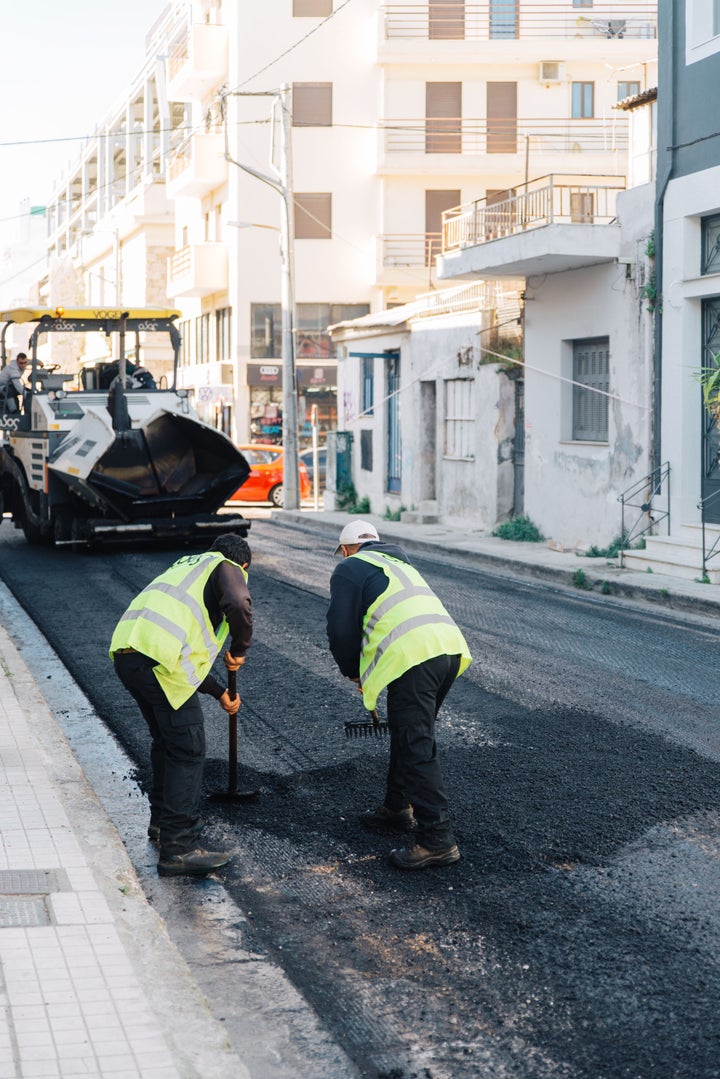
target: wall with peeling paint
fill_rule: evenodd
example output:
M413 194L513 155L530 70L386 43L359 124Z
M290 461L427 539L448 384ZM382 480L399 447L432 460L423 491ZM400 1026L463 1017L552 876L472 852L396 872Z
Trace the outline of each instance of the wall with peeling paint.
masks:
M648 276L648 258L644 249L653 227L653 192L651 184L625 192L618 200L618 214L622 232L621 259L597 266L527 279L525 326L526 356L526 382L525 511L547 537L566 547L592 545L605 546L621 532L620 494L650 471L650 421L652 358L652 320L641 288ZM607 442L585 442L572 439L572 358L574 341L608 336L610 344L610 392Z

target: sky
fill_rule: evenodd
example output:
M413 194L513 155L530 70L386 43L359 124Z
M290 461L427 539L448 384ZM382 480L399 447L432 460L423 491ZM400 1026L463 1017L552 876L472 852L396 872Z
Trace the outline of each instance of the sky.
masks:
M118 5L107 0L18 0L4 0L3 57L0 67L0 251L15 240L19 205L27 197L33 205L45 205L61 172L79 156L83 137L93 132L96 124L121 96L145 61L145 35L168 4L168 0L123 0Z

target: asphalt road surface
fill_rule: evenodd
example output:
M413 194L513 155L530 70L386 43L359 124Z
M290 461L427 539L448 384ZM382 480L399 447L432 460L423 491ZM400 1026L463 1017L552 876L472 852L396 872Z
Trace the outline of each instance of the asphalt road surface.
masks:
M240 786L261 789L257 803L239 807L208 801L203 805L212 846L234 854L223 881L260 952L280 965L350 1065L345 1073L376 1079L622 1079L709 1079L720 1076L720 735L717 706L719 633L714 619L667 614L638 604L438 562L415 561L463 628L475 661L453 689L440 716L439 743L462 861L445 869L406 875L387 865L385 854L403 838L372 835L357 825L357 814L381 801L388 750L382 741L343 738L343 722L364 715L355 688L338 674L327 650L324 620L333 561L329 541L258 520L251 529L255 643L238 680L241 695ZM0 573L134 762L134 778L144 788L148 779L148 740L133 703L117 683L106 653L113 626L133 595L176 557L172 550L80 554L30 547L7 524L0 532ZM227 789L227 727L218 707L208 700L206 794ZM226 934L222 942L228 985L240 994L243 975ZM182 879L169 884L177 904L196 902L205 884ZM151 900L171 892L146 872L154 852L148 848L141 869ZM341 1066L326 1062L309 1075L340 1076Z

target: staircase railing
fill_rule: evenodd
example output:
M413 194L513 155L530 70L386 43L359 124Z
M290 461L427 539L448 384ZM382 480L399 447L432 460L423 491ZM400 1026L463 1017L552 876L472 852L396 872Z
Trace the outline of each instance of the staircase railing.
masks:
M703 552L702 567L702 575L704 579L707 575L706 569L708 561L720 552L720 532L716 537L709 551L707 550L706 533L706 508L720 496L720 489L702 499L696 506L701 512L702 534L702 548Z
M668 536L670 532L670 465L669 461L658 466L646 476L636 482L619 496L618 500L621 504L621 534L619 552L620 568L624 567L624 552L631 547L632 543L656 526L667 520ZM639 509L640 513L631 528L626 528L626 509ZM666 508L656 508L655 501L663 494L663 486L665 486ZM645 518L644 528L639 527Z

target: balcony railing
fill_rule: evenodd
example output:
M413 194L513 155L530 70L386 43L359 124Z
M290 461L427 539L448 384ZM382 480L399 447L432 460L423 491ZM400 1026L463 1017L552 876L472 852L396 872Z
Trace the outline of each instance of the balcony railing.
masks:
M387 119L382 122L385 152L392 153L460 154L465 155L504 154L526 154L599 153L628 149L628 124L625 115L611 118L575 119L520 118L516 119L417 118L407 119Z
M388 4L383 9L385 39L464 40L489 40L527 38L562 39L586 38L595 39L654 39L657 35L657 3L651 0L589 7L585 10L569 7L563 11L557 6L524 3L522 7L516 0L488 0L484 3L465 3L461 0L430 0L430 2L411 5Z
M616 193L625 189L625 178L617 176L590 176L548 175L522 185L508 198L497 202L482 199L443 213L443 253L477 245L551 224L608 224L616 218Z
M441 245L442 239L441 232L435 233L382 235L382 252L383 266L389 268L414 268L434 265L435 257L441 253Z

